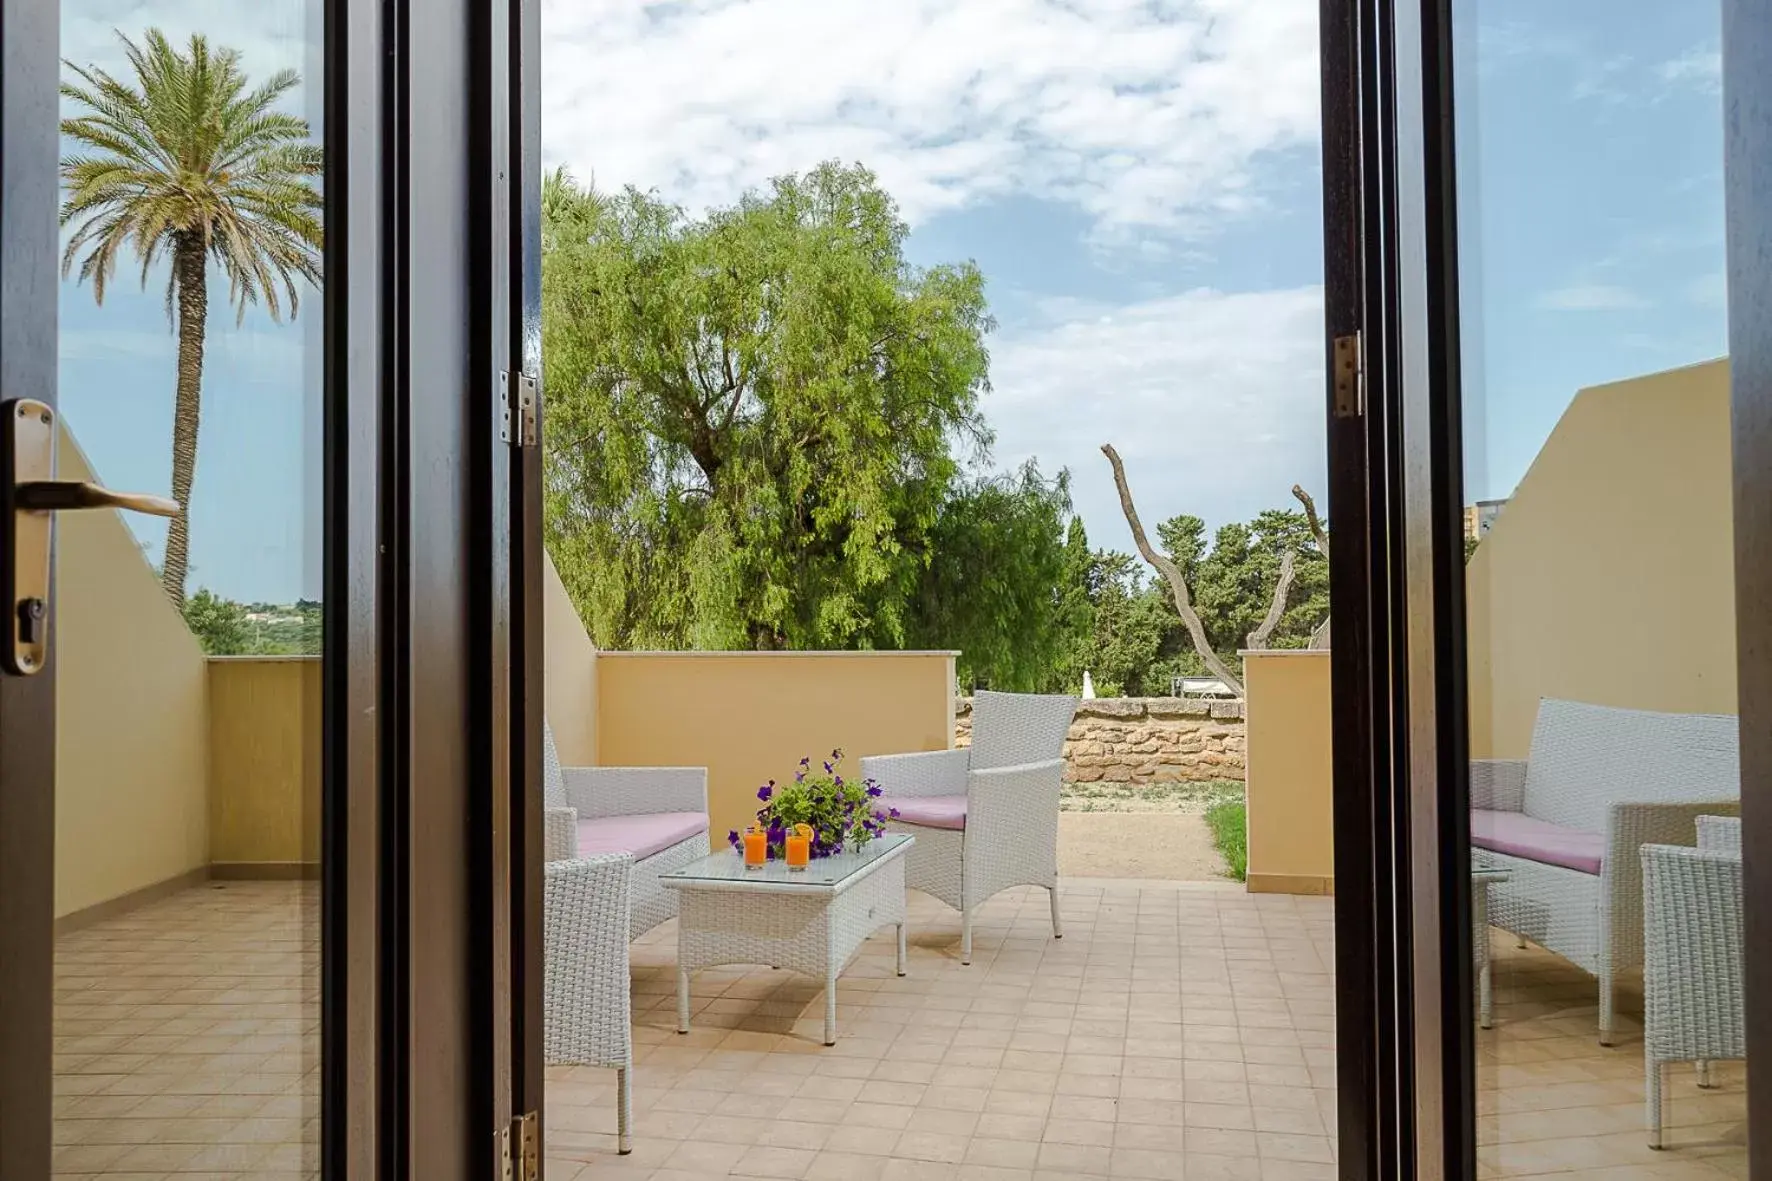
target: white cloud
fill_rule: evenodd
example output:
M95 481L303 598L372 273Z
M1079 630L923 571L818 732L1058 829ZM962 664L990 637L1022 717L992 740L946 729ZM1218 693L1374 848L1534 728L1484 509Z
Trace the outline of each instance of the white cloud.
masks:
M1723 67L1721 52L1715 48L1697 47L1658 65L1657 73L1662 80L1671 86L1696 89L1703 93L1716 94L1721 92Z
M1308 0L976 0L639 0L543 0L543 156L609 188L632 183L697 209L724 202L772 177L834 158L874 167L913 225L939 212L1013 193L1060 201L1085 210L1101 235L1123 239L1141 229L1187 232L1262 204L1257 162L1263 154L1315 142L1318 130L1316 6Z
M1088 524L1093 545L1131 549L1101 445L1112 441L1122 454L1146 527L1179 512L1203 516L1211 526L1290 504L1289 489L1300 482L1324 500L1325 478L1322 291L1314 287L1233 295L1205 289L1118 307L1060 300L1048 305L1045 323L992 342L992 391L984 401L985 413L998 432L994 458L1000 468L1037 455L1046 473L1071 468L1075 505Z
M1536 299L1536 306L1543 310L1560 311L1608 311L1641 309L1650 306L1649 301L1630 288L1613 284L1589 283L1570 285L1545 292Z

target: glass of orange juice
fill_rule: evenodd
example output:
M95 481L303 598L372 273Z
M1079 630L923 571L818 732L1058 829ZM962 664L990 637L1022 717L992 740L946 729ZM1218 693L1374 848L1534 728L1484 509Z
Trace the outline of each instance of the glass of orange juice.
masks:
M790 870L804 870L808 867L813 830L810 825L802 823L795 826L785 837L786 862Z
M760 825L753 823L747 827L743 835L744 863L747 869L760 869L767 863L767 832Z

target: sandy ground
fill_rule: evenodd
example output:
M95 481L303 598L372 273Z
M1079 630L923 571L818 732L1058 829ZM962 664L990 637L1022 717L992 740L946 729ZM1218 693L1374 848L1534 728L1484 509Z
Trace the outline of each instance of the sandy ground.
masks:
M1214 846L1203 815L1197 812L1165 813L1148 812L1062 811L1059 824L1059 859L1061 876L1226 881L1224 861Z

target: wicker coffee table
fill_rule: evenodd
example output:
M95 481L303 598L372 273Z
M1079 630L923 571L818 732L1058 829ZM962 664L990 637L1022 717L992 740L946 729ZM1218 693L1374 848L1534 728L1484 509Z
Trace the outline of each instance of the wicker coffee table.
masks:
M821 978L826 985L824 1045L836 1043L836 982L840 973L873 932L891 924L897 927L897 973L906 975L905 914L905 853L915 841L910 835L893 834L871 840L861 851L816 860L804 871L790 871L782 861L772 861L760 869L747 870L737 852L720 852L659 877L661 885L679 892L678 1003L679 1033L688 1033L690 1018L690 973L696 969L731 964L766 964Z

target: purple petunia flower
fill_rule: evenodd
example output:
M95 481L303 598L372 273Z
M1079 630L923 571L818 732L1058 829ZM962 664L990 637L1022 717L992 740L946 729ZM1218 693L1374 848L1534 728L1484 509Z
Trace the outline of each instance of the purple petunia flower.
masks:
M832 773L833 767L831 763L827 761L823 765L824 770L827 774Z
M898 808L894 807L889 809L890 818L895 819L899 818L900 813Z
M800 759L800 765L802 768L809 767L811 757L807 756Z
M757 798L761 801L768 802L772 796L772 785L761 787L757 790Z
M740 836L737 830L730 830L727 838L730 845L736 848L740 843Z
M869 785L866 789L866 794L872 798L877 798L883 795L883 789L876 785Z
M844 783L843 778L839 775L834 777L834 785L838 787L842 787Z

